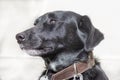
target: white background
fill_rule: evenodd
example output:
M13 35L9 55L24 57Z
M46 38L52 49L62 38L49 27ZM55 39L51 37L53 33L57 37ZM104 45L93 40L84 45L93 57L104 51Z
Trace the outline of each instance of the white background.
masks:
M15 35L19 32L20 32L33 26L33 23L36 18L45 13L50 11L59 10L67 10L73 11L82 15L88 15L91 19L94 26L99 29L104 33L105 38L94 50L94 55L100 59L101 63L102 66L108 76L109 76L110 80L120 80L120 61L119 63L120 57L120 46L119 48L120 42L120 15L120 1L118 0L58 0L9 0L0 0L0 80L37 80L38 76L39 76L44 68L44 63L42 59L38 57L32 57L21 51L15 39Z

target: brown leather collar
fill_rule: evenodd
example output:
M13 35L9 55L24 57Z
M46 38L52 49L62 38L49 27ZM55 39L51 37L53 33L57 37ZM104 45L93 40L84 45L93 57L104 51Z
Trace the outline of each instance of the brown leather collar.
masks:
M93 53L91 52L89 53L90 55L89 55L89 59L88 62L85 63L85 62L78 62L78 63L75 63L72 65L58 72L57 73L52 75L52 79L51 80L66 80L66 79L72 78L75 74L78 74L78 73L80 74L88 70L88 69L91 69L95 65L95 61L93 57ZM76 71L75 71L75 66L76 66ZM76 73L77 70L77 73ZM74 65L76 65L74 66Z

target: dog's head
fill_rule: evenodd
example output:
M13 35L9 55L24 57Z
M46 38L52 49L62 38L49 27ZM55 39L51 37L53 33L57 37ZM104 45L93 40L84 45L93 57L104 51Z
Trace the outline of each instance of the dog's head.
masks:
M90 20L87 16L82 16L73 12L67 11L57 11L53 12L47 13L41 16L37 19L36 20L34 24L34 27L27 30L16 35L16 38L21 48L22 49L26 50L30 55L41 56L47 55L50 54L54 54L61 51L75 51L83 49L88 52L93 50L93 49L103 38L103 34L97 29L93 26Z

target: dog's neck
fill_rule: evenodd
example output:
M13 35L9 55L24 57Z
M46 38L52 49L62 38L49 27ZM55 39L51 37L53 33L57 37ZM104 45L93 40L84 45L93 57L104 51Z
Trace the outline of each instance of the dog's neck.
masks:
M52 55L47 57L43 57L43 58L45 61L46 68L49 70L53 70L51 71L57 72L69 66L75 62L80 61L84 62L88 60L88 53L82 50L81 50L74 52L75 51L71 51L69 52L67 51L55 54Z

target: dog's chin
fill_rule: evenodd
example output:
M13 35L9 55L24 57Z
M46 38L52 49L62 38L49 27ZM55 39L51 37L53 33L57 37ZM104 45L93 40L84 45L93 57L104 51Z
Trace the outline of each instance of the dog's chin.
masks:
M21 49L31 56L42 56L47 54L48 53L52 52L53 50L50 48L46 48L42 49L39 49L41 50L35 49Z

